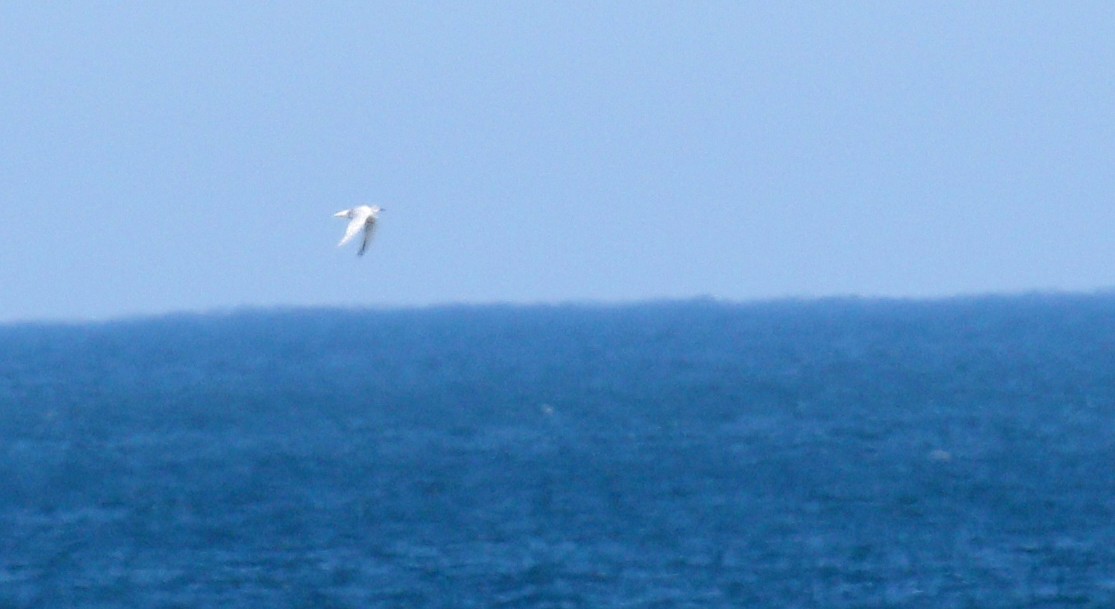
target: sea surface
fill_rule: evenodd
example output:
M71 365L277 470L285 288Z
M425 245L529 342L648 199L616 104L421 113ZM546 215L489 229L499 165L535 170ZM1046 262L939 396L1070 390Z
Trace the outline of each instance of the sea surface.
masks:
M174 316L93 324L0 326L0 608L740 608L1115 608L1115 295L1039 295L926 301L833 300L732 304L704 300L621 306L446 307L410 310L274 310Z

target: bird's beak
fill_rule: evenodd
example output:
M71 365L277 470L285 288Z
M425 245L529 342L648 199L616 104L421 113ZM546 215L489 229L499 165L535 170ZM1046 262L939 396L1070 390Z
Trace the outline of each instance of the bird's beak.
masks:
M346 217L347 213L347 210L343 211L341 211L334 214L334 217Z

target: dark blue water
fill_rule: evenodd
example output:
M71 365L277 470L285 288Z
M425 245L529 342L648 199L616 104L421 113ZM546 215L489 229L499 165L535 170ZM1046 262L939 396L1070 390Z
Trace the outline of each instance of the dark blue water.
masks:
M1115 296L1063 296L960 300L926 303L839 301L734 305L698 302L622 307L453 308L386 312L297 311L188 316L94 325L0 327L0 607L314 607L746 607L1105 608L1115 606Z

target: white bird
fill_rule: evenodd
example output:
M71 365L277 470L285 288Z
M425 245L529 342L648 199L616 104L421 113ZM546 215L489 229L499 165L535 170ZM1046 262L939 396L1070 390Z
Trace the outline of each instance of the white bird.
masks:
M378 216L383 209L378 206L371 206L364 205L338 212L333 217L346 218L350 220L343 237L336 247L341 247L353 239L363 229L363 239L358 254L362 256L367 249L372 237Z

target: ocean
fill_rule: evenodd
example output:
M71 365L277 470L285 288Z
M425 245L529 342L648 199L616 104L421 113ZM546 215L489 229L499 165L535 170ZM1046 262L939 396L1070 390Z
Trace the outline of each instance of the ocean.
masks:
M839 299L735 304L704 300L613 306L465 306L402 310L261 310L76 324L0 325L0 608L730 608L1109 608L1115 606L1115 294L965 298L925 301Z

